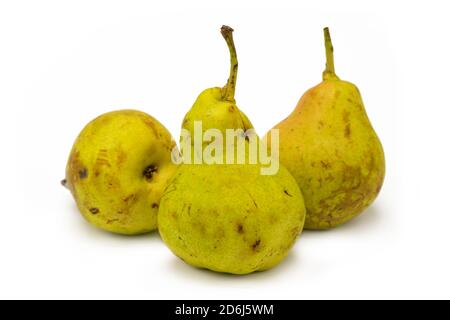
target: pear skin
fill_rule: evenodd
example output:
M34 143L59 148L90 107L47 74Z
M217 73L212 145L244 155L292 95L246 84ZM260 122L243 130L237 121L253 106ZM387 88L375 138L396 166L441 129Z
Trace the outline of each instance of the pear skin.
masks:
M309 90L302 96L297 106L290 116L274 127L280 131L280 147L279 151L280 161L290 171L297 181L304 196L307 212L305 229L329 229L345 223L358 215L373 202L381 190L385 174L385 160L382 145L367 116L360 92L354 84L339 79L334 70L333 49L328 28L324 29L327 60L327 66L323 76L323 82ZM270 142L270 136L266 137Z
M159 231L163 240L174 254L190 265L222 273L243 274L267 270L279 264L288 254L302 230L305 218L305 209L302 195L296 181L283 166L275 176L261 175L257 165L189 165L184 164L179 167L173 180L163 195L160 212L158 217Z
M287 255L303 228L306 210L301 192L295 180L289 172L282 166L275 175L262 175L260 163L252 164L192 164L184 163L179 166L174 177L162 196L158 218L159 231L163 240L174 254L190 265L218 272L236 274L245 274L269 269L280 263ZM228 129L239 129L243 131L252 127L250 121L238 108L234 98L237 70L237 59L232 36L232 29L224 26L221 31L230 49L231 57L230 77L225 88L211 88L202 92L185 118L182 126L192 134L194 122L201 121L204 129L215 129L223 133ZM246 138L240 137L246 145L246 153L249 143ZM182 155L185 160L186 155L182 148Z
M103 114L89 123L78 136L73 146L66 168L66 177L64 184L72 193L81 213L87 221L101 229L118 234L131 235L146 233L157 229L157 216L160 200L164 190L178 167L172 161L172 151L176 150L176 145L167 129L155 119L149 115L139 111L131 110L122 110Z

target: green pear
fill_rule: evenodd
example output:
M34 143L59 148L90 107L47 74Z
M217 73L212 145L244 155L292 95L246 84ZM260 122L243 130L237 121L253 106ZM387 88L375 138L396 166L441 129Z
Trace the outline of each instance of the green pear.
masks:
M280 142L280 160L294 176L303 193L307 212L305 229L326 229L338 226L357 216L374 201L381 189L385 174L385 161L382 145L368 118L359 90L354 84L339 79L335 72L334 65L333 49L328 28L324 28L327 63L322 82L305 93L290 116L274 127L279 130ZM270 142L270 135L266 138Z
M66 178L63 183L72 193L79 209L86 220L101 229L119 234L132 235L149 232L157 228L157 215L160 199L165 189L176 170L176 166L172 160L172 152L177 152L176 144L165 127L154 118L142 112L133 110L122 110L103 114L92 121L81 131L74 144L66 167Z
M296 181L284 167L280 167L275 175L261 175L261 163L251 164L247 162L243 164L205 164L195 164L185 163L179 166L171 182L162 196L158 218L159 231L163 240L175 255L191 265L219 272L235 274L245 274L270 269L282 261L287 255L303 227L305 216L305 209L302 195ZM194 136L194 123L202 121L203 129L214 129L223 134L229 129L239 129L244 131L252 127L250 121L238 108L234 97L238 66L231 28L225 26L220 29L230 49L231 57L231 69L229 79L225 87L208 89L202 92L185 118L182 126ZM255 134L250 138L238 135L237 139L246 144L245 152L249 153L249 142L257 138ZM184 160L188 158L182 149Z

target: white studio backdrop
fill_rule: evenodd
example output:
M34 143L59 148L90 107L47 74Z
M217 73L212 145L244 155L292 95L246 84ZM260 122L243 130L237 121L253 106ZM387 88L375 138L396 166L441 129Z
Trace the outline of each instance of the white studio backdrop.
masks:
M0 188L3 206L0 212L0 298L75 298L202 299L401 298L449 298L450 274L449 237L450 215L445 202L449 188L448 120L450 107L447 101L450 47L445 1L379 1L371 3L360 1L321 1L307 5L292 1L167 1L163 4L147 1L0 1L0 94L2 151ZM368 114L385 148L387 167L385 184L377 201L361 216L340 228L325 232L304 232L287 260L271 271L240 277L216 274L191 268L173 256L156 234L136 237L120 237L94 229L81 218L69 193L60 186L69 152L75 137L88 121L107 111L126 108L144 110L163 123L177 139L183 117L203 89L225 84L229 66L228 50L218 30L223 23L233 27L240 65L236 94L237 104L251 119L258 133L263 134L290 113L303 93L320 82L325 63L322 29L330 26L334 46L336 70L339 76L356 84L361 91Z

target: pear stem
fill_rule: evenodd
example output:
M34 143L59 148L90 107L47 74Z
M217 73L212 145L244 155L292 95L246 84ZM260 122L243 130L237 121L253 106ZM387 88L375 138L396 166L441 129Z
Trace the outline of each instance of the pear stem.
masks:
M225 40L228 46L230 53L231 66L230 67L230 74L226 85L222 89L222 98L225 100L234 102L235 100L234 96L235 96L236 83L238 68L238 64L237 55L234 43L233 36L233 31L234 31L231 27L224 25L221 29L221 33Z
M334 51L332 43L330 34L329 29L327 26L323 31L324 31L324 37L326 53L326 68L324 72L323 73L323 80L326 80L332 78L337 78L335 71L334 62Z

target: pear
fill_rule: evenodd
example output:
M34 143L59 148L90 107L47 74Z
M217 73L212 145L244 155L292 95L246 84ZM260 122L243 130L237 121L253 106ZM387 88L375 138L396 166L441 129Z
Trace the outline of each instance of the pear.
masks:
M382 145L368 118L359 90L354 84L339 79L335 72L334 65L333 48L328 28L324 28L327 67L323 73L323 82L309 90L303 95L291 115L273 128L279 130L280 142L280 160L295 177L304 195L307 212L305 229L326 229L338 226L357 216L374 201L381 189L385 174L385 161Z
M74 143L66 168L66 178L63 183L72 193L82 215L91 223L101 229L115 233L129 235L147 233L157 228L157 215L160 199L164 190L175 172L177 167L172 160L172 151L176 155L177 149L176 144L165 127L154 118L143 112L132 110L123 110L106 113L100 116L89 123L81 132Z
M305 218L305 208L302 195L296 181L284 167L280 167L275 175L261 175L261 163L227 164L214 163L191 164L185 162L179 166L173 179L162 196L158 218L159 231L163 240L176 256L193 266L219 272L235 274L245 274L270 269L282 261L287 255L302 230ZM224 25L220 31L227 42L231 55L231 67L229 79L225 87L208 89L202 92L183 121L183 127L192 135L195 122L201 121L204 129L215 129L223 134L228 129L239 129L243 131L252 127L250 121L238 108L234 99L237 71L237 58L232 36L233 29ZM246 144L246 153L250 152L248 144L257 135L251 137L239 135L238 139ZM184 160L188 158L182 150Z
M195 121L202 121L203 132L211 129L217 129L225 132L226 129L232 129L241 128L245 131L254 127L246 115L237 107L235 99L235 92L238 68L238 63L237 56L232 36L233 29L227 26L223 26L220 31L224 37L230 52L230 75L226 86L209 88L205 90L200 94L192 107L185 116L181 127L193 133Z

